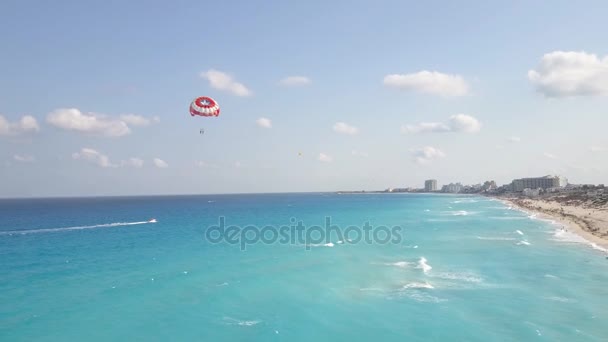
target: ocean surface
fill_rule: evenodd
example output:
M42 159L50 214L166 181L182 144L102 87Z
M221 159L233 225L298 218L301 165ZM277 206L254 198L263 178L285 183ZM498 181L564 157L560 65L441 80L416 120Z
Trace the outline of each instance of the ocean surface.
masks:
M171 340L236 341L608 341L608 263L605 252L594 248L559 227L508 207L499 201L476 196L405 194L264 194L256 195L228 195L0 200L0 341L166 341ZM325 235L326 220L338 228ZM372 237L358 241L358 233L366 233ZM301 221L304 230L291 228Z

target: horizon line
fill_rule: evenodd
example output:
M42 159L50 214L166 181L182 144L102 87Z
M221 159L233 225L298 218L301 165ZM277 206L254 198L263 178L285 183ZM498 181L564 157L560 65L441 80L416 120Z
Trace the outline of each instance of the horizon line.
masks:
M436 194L431 192L389 192L385 190L336 190L332 191L299 191L277 192L256 192L212 193L186 193L164 194L140 194L130 195L126 194L110 195L60 195L38 196L26 196L4 197L0 197L0 201L5 200L17 200L40 199L82 199L105 198L121 198L144 197L173 197L202 196L246 195L269 195L292 194L328 194L349 193L353 194L370 193L408 194ZM437 194L455 195L450 193L443 193L437 192ZM461 195L472 195L470 194L458 194Z

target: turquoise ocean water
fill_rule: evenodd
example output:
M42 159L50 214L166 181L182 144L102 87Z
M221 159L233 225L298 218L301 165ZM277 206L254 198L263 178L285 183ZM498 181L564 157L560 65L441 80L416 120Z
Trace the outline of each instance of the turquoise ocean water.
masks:
M451 195L385 194L272 194L58 199L0 200L0 341L158 341L177 340L222 341L449 341L607 341L608 335L608 262L603 251L592 248L558 227L488 198ZM349 235L350 243L333 232L328 241L273 241L272 229L267 228L266 242L251 243L243 251L240 245L206 240L206 229L216 224L224 216L226 225L287 226L299 221L310 230L312 225L325 226L326 217L343 231L350 226L363 227L366 222L377 232L377 241L355 241L356 235ZM378 226L401 227L400 238L383 244L387 231ZM155 217L158 223L145 223Z

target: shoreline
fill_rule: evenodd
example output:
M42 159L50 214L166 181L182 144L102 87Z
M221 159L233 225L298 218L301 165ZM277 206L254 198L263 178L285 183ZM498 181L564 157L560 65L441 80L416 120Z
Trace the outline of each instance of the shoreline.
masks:
M576 207L569 208L570 210L565 211L561 208L558 210L553 204L538 200L514 198L496 198L519 210L528 213L538 215L539 218L551 221L555 224L568 228L565 231L576 235L584 240L589 246L608 255L608 234L604 231L608 230L608 226L601 229L597 226L599 220L593 217L585 218L585 215L578 215L570 211L589 211L588 209Z

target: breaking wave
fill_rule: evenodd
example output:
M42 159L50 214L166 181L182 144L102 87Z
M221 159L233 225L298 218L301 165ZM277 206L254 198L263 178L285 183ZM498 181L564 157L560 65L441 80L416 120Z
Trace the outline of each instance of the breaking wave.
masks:
M606 253L608 253L608 249L598 245L596 243L589 241L582 237L574 233L565 230L555 229L553 241L575 243L586 244L599 251Z
M418 262L418 264L416 268L422 269L425 274L427 274L431 271L432 267L427 263L427 259L423 257L421 257Z
M403 289L434 289L434 286L427 282L423 283L413 282L414 283L409 283L403 286Z
M258 324L262 322L259 320L240 320L229 317L224 317L224 322L229 325L248 326L253 326Z

